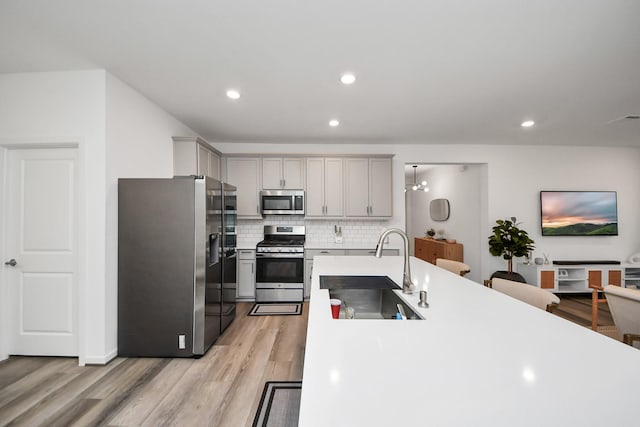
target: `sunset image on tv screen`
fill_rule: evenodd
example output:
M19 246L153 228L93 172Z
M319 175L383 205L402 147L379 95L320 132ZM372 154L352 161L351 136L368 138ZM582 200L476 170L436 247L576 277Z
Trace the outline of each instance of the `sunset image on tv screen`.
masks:
M577 192L553 191L544 191L540 192L541 202L542 236L553 236L618 235L617 218L617 207L616 192L612 191Z

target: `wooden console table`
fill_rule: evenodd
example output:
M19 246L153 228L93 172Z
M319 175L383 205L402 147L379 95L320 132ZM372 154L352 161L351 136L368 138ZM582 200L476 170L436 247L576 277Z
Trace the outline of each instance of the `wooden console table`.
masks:
M445 241L437 240L424 237L426 238L415 238L414 242L415 246L415 257L419 258L430 263L435 264L436 258L453 260L455 261L464 262L463 257L463 245L459 243L448 243Z

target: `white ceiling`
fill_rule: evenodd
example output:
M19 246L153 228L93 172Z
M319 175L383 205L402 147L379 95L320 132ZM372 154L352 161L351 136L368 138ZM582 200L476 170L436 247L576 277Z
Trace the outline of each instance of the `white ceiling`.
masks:
M0 72L17 72L104 68L147 96L210 141L407 143L471 143L603 145L640 146L640 120L611 121L630 114L640 114L640 1L634 0L438 0L221 0L0 0ZM357 75L357 83L347 87L339 83L340 74L348 69ZM227 99L224 92L230 87L238 88L242 96L237 102ZM523 129L518 125L526 118L537 121L535 128ZM330 128L327 122L334 117L342 122L338 128Z

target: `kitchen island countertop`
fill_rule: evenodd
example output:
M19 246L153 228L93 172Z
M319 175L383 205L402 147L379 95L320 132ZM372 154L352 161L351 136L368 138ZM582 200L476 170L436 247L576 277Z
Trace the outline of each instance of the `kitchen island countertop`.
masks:
M350 242L336 243L305 241L305 249L327 249L332 250L336 249L357 250L375 250L377 242L366 243L360 242ZM385 245L385 249L400 249L392 245Z
M637 425L638 380L640 376L640 351L415 258L411 257L411 269L418 289L411 295L399 293L425 320L335 320L331 318L328 291L319 288L319 275L386 275L401 284L403 257L315 257L312 280L299 426L364 426L425 425L442 426ZM418 290L427 290L430 307L425 309L417 307Z

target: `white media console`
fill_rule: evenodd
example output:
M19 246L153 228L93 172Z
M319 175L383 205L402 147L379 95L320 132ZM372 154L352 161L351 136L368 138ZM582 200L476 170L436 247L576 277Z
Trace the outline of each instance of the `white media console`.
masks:
M527 283L557 293L583 293L590 292L589 284L604 286L608 284L640 289L640 264L624 264L579 264L567 265L545 264L541 265L531 264L517 264L517 272L523 276Z

